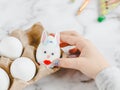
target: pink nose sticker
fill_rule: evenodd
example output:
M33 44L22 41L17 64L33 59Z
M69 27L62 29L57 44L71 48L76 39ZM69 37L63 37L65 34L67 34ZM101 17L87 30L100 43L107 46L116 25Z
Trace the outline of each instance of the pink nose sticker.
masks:
M44 64L48 65L52 63L50 60L44 60Z
M50 55L47 55L48 60L50 57Z

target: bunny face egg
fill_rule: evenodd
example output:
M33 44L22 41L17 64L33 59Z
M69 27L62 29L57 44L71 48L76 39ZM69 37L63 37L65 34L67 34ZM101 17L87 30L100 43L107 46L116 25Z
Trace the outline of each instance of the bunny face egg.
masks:
M21 41L17 39L17 38L9 36L10 37L7 37L1 40L0 45L0 55L3 56L13 59L20 57L22 53L23 47L21 42L19 42Z
M8 90L10 84L10 80L8 75L1 67L0 70L0 90Z
M13 77L16 78L26 81L27 81L31 80L34 76L36 72L36 67L32 60L28 58L24 57L19 57L21 58L18 58L11 64L10 71Z
M38 63L48 65L52 63L52 61L60 57L60 51L61 53L60 48L57 44L56 46L52 40L50 41L48 41L47 45L45 41L45 44L41 45L43 44L40 45L38 51L39 49L38 54ZM49 38L51 38L50 36Z
M55 37L51 36L47 36L47 33L46 35L44 31L43 33L40 45L38 47L36 55L37 61L39 64L43 64L47 66L51 66L50 65L53 61L54 60L58 58L60 58L61 52L58 40L60 39L58 39L59 35L58 37L57 33Z

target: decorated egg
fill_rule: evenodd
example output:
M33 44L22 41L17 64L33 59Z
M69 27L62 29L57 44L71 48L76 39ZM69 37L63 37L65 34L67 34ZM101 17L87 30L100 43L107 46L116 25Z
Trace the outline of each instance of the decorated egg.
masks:
M57 32L54 36L52 35L48 35L46 31L43 31L40 44L39 45L37 49L36 56L37 62L40 64L42 64L49 68L54 60L58 58L60 58L61 52L59 44L60 42L60 37L58 33Z
M13 59L20 57L22 53L23 48L22 44L19 39L18 39L14 37L8 36L10 37L7 37L1 40L0 43L0 55L3 56Z
M10 84L10 80L8 75L1 67L0 70L0 90L8 90Z
M34 76L36 72L36 67L32 60L26 57L21 57L19 58L18 58L11 64L10 71L13 77L18 79L26 81L30 81Z

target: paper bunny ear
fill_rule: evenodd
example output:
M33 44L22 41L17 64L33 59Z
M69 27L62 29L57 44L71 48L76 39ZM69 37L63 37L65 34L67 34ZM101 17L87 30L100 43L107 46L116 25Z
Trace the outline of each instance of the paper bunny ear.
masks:
M60 33L56 33L55 35L55 39L56 39L58 44L60 44Z
M47 37L48 36L47 31L44 30L41 37L41 43L43 43Z

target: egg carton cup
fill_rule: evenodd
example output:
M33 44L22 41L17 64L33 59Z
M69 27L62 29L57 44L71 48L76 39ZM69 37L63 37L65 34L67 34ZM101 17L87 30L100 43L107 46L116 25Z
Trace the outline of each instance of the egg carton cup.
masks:
M47 68L43 65L39 65L36 61L35 54L36 54L36 50L40 42L41 36L44 29L42 25L39 23L34 24L31 28L30 28L27 30L15 30L8 35L18 38L21 42L23 46L23 52L21 56L21 57L25 57L29 58L33 61L36 66L36 73L32 80L28 81L21 80L13 77L12 76L10 72L10 67L14 60L11 59L3 56L0 57L0 67L6 71L9 76L10 80L10 86L8 90L24 90L22 89L29 85L34 83L42 78L55 72L59 70L61 68L56 67L52 69ZM66 56L63 52L62 50L61 55L62 53L62 57L66 57Z

